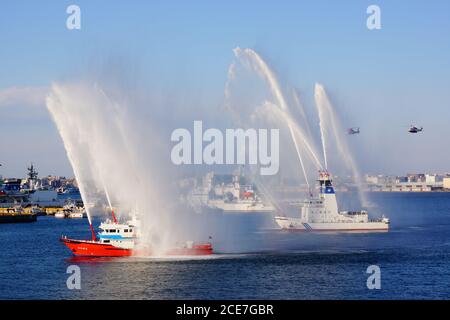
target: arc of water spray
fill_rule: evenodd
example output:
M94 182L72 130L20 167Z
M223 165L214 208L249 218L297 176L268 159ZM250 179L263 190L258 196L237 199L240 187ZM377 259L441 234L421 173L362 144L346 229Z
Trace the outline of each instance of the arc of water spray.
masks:
M109 193L104 182L103 178L101 178L102 182L102 183L107 200L109 207L111 211L111 213L114 223L118 224L118 221L115 215L114 208L113 210L112 204Z
M70 143L68 138L69 132L67 132L67 129L62 126L61 122L57 121L57 115L61 115L64 111L63 109L57 107L57 100L59 100L58 94L62 93L61 92L61 88L55 84L52 84L51 91L46 98L46 104L47 108L50 112L52 118L55 123L62 138L65 149L69 160L72 165L72 168L76 177L80 177L81 181L83 175L77 164L77 159L74 154L73 149L74 145ZM85 208L86 212L91 233L92 240L95 241L96 239L95 233L92 222L92 218L89 206L86 202L87 198L87 192L83 183L79 183L78 187L79 187L81 196L84 203L86 203Z
M111 200L103 178L102 177L102 182L105 193L111 212L112 217L114 222L116 223L118 222L113 209ZM104 98L108 103L108 105L113 106L115 110L113 111L117 112L117 106L110 100L108 96L103 89L96 84L96 89L101 93ZM124 141L125 142L125 131L121 123L117 123L118 128L121 135L121 137ZM137 182L138 181L139 181L135 171L133 169L132 174ZM133 212L133 215L135 215L137 211L137 203L136 201L135 208L136 206L135 212ZM132 152L128 149L128 154ZM129 144L125 143L124 144L126 146ZM132 167L135 168L135 166Z
M301 141L303 145L312 157L317 168L318 169L323 169L321 162L316 155L316 154L307 139L305 138L304 133L299 127L295 125L295 122L289 114L280 110L280 112L285 116L283 117L287 120L288 124L292 130L292 132L297 134L300 138Z
M294 106L299 113L303 120L304 121L303 124L305 126L308 137L312 137L312 133L311 128L308 121L307 116L299 97L299 91L298 93L297 89L293 88L292 91L292 96L294 104Z
M301 166L306 182L309 190L310 186L304 163L303 160L303 158L299 149L298 144L295 138L294 132L291 124L289 120L288 121L288 126L290 133L291 137L292 137L297 154L298 155Z
M320 129L321 137L323 152L325 169L327 170L328 168L327 156L326 147L326 139L324 129L325 131L324 117L325 117L323 108L320 107L321 103L321 97L318 89L320 85L316 82L315 89L315 98L316 106L318 111L319 119L319 125Z
M289 110L288 106L283 96L281 89L275 76L271 70L265 62L254 50L247 48L243 50L239 48L235 48L234 51L235 55L238 57L243 53L252 59L253 62L255 62L257 68L264 77L268 83L271 91L278 105L284 113L288 114ZM309 188L310 186L304 163L296 137L294 133L294 129L292 123L288 120L287 122L288 128L296 150L297 155L299 159L306 182ZM320 166L320 161L316 158L314 153L311 149L308 143L303 139L307 148L311 153L313 157Z
M322 138L325 160L327 159L326 150L328 146L325 142L327 137L329 138L334 137L336 146L341 158L345 160L345 164L352 172L355 182L358 186L357 191L362 205L367 207L368 202L363 191L359 186L361 182L361 176L356 163L354 159L347 143L343 136L343 129L341 124L335 113L332 105L322 84L316 83L315 88L315 100L319 115ZM328 135L325 130L329 130Z
M127 154L134 154L134 150L129 147L131 145L127 142L127 138L129 135L128 131L124 128L123 122L117 122L116 125L118 130ZM131 157L128 158L132 165L130 167L129 172L129 176L133 177L135 182L136 180L140 184L142 183L140 176L136 173L136 168L138 168L138 164L136 162L135 158ZM111 106L116 114L119 112L119 105L113 102L102 88L96 84L96 88L104 98L107 102L109 106ZM139 201L136 199L134 202L134 210L132 211L131 218L139 218L140 221L144 220L144 217L140 207L139 206ZM108 201L111 208L112 213L113 213L111 204L109 199ZM106 188L105 189L105 194L108 195ZM165 234L166 238L169 235Z

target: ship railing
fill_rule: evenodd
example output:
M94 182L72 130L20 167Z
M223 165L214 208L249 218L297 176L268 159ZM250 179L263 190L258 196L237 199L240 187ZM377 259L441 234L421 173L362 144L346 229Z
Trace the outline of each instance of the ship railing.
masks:
M363 210L359 211L342 211L339 213L346 215L352 216L359 215L367 215L368 213L367 211Z
M383 216L379 218L371 219L368 221L373 222L384 222L388 223L390 222L388 218L383 215Z

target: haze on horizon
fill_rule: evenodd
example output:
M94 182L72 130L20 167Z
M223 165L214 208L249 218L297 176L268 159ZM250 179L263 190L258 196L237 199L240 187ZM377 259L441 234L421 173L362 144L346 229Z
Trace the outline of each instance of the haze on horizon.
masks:
M447 39L450 28L450 3L443 1L428 2L424 1L377 1L382 13L382 29L371 31L366 28L366 8L372 1L349 1L338 3L327 1L304 2L294 1L263 3L257 1L216 3L208 2L157 1L129 6L126 1L77 1L82 13L82 29L70 31L65 27L67 2L42 1L38 3L17 1L3 4L0 13L0 66L2 71L0 75L0 174L4 177L23 177L29 164L33 161L41 176L50 174L73 176L62 142L45 106L45 97L52 82L83 78L91 72L100 73L108 67L107 73L125 77L129 86L137 85L151 91L168 105L167 112L181 118L167 123L171 127L191 125L196 116L205 115L204 123L209 127L226 126L219 115L207 114L206 110L223 104L224 86L235 47L250 47L260 53L275 71L280 82L292 84L299 90L303 105L314 106L314 83L323 83L345 127L361 127L361 134L351 137L351 146L362 173L405 174L409 172L450 172L450 151L444 139L450 135L450 62L450 43ZM409 124L424 126L424 133L414 135L407 132Z

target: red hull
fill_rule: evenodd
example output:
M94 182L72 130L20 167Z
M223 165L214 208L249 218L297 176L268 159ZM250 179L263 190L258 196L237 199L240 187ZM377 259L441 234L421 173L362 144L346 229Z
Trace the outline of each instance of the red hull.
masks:
M103 244L96 241L81 240L77 240L62 238L61 241L71 250L74 255L79 256L105 257L118 257L131 256L133 252L131 249L126 249L115 247L109 244Z
M195 245L194 244L192 248L176 248L168 250L167 255L209 255L213 253L212 246L210 243L206 243L208 244L203 244Z
M109 244L103 244L97 241L81 240L77 240L65 238L61 238L61 241L71 250L74 255L79 256L102 257L116 257L139 256L148 256L152 254L149 250L137 251L130 249L119 248ZM209 255L213 253L212 247L210 243L195 245L191 248L177 248L171 249L166 252L166 255Z

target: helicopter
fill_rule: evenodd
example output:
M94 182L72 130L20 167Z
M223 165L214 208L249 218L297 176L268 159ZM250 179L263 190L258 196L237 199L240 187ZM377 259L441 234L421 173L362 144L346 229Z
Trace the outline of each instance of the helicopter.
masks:
M418 133L423 131L423 127L420 127L420 128L416 126L412 125L411 125L408 131L410 133Z
M347 131L348 134L350 135L359 134L360 132L360 128L358 127L352 127L354 128L349 128Z

